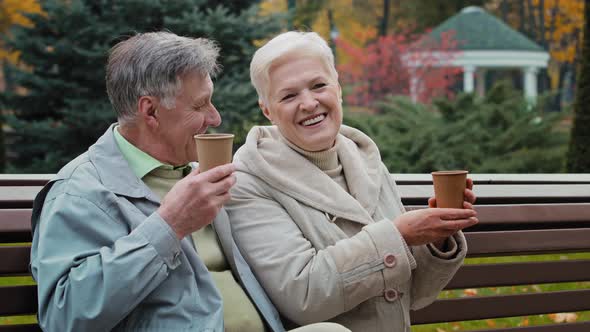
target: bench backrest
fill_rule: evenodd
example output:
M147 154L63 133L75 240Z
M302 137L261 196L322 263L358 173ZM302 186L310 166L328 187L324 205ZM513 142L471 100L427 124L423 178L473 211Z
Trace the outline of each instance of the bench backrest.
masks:
M465 231L469 248L468 257L516 256L526 254L590 252L590 175L492 175L476 174L470 176L475 180L478 199L476 207L480 221L478 225ZM479 297L473 296L450 299L440 299L426 308L412 312L412 324L421 324L590 310L590 289L579 288L573 290ZM446 288L451 289L472 289L482 287L492 287L590 281L590 259L484 264L463 265ZM19 183L17 175L7 181L0 176L0 243L19 243L14 245L0 247L0 276L16 276L29 274L28 268L30 245L21 243L30 241L30 219L32 200L49 175L29 176ZM36 287L31 285L16 286L0 286L0 316L28 314L35 314L37 307ZM433 196L430 176L422 174L394 174L406 206L410 209L424 208L428 197ZM502 331L575 332L590 331L590 321L534 327L519 327L491 330L498 332ZM0 332L39 331L38 325L28 324L16 326L0 326Z
M1 175L0 180L0 277L4 281L8 276L13 280L17 277L30 276L29 267L31 234L30 225L32 199L49 177L48 175ZM36 286L30 282L12 282L10 286L0 282L0 316L34 315L37 311L37 293ZM34 332L41 331L38 325L30 322L25 324L0 325L0 332Z

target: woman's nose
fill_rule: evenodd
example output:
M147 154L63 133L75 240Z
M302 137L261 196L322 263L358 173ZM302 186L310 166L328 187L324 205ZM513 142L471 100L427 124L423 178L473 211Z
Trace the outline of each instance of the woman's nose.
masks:
M300 110L305 111L314 111L319 105L319 104L318 100L314 97L312 93L308 91L304 91L300 93L301 98L302 98L300 103L299 106Z

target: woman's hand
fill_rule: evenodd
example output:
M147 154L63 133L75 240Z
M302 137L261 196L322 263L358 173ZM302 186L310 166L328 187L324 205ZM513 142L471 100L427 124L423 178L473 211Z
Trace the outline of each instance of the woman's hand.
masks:
M467 178L466 183L466 188L464 192L464 199L463 208L466 209L473 209L473 204L474 204L476 200L476 196L474 192L472 191L473 187L473 180L469 178ZM428 199L428 207L433 208L437 207L435 196Z
M473 180L467 177L466 182L466 188L464 192L464 196L463 209L473 209L473 205L476 200L476 194L472 191L473 187ZM435 246L440 250L444 251L444 247L446 242L446 238L431 242ZM437 206L435 197L431 197L428 201L428 206L431 208L436 208Z
M470 209L428 208L430 209L424 209L416 210L404 213L393 221L397 228L408 245L421 245L434 242L442 245L447 237L451 236L461 229L474 225L478 222L476 210Z

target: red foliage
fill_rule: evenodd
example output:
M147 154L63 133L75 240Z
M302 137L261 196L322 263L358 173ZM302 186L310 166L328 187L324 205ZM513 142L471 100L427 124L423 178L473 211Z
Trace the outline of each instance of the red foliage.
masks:
M417 37L410 34L400 34L383 36L364 47L358 47L340 39L336 41L336 45L351 61L338 65L341 82L350 88L345 98L348 104L358 106L370 106L387 95L409 95L411 91L411 82L413 76L415 84L415 96L417 101L428 103L435 97L444 96L452 97L452 93L449 88L455 83L457 75L462 70L456 67L440 66L440 63L447 63L458 55L456 50L458 43L453 37L453 32L442 33L440 41ZM409 63L419 62L419 66L411 67Z

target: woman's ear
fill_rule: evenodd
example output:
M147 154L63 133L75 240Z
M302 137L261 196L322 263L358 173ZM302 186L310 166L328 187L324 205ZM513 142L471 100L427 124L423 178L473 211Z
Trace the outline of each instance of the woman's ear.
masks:
M259 100L258 102L259 106L262 111L264 116L274 125L273 116L269 108L264 104L262 100Z
M342 95L342 89L340 84L338 83L337 82L338 86L338 94L339 102L341 103L343 102Z

